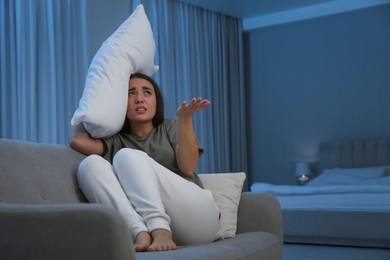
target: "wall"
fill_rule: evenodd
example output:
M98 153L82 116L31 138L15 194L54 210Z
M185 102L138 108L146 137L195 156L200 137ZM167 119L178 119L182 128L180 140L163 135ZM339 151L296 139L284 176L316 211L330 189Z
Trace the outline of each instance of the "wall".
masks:
M89 7L88 12L88 26L90 27L89 44L89 56L91 61L103 42L129 17L132 12L131 5L131 0L93 0L88 2Z
M250 183L257 181L279 184L296 184L294 173L295 163L299 161L312 162L315 169L315 163L318 159L318 146L321 142L334 139L386 138L390 136L390 5L377 7L299 22L254 30L245 34L246 81L248 101L247 105L249 178Z

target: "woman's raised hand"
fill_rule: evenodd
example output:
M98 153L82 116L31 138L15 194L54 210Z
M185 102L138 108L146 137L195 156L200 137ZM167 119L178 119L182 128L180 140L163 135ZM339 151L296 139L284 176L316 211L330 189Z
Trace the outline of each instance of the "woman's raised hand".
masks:
M193 98L188 105L186 101L183 101L181 105L177 110L177 116L182 118L191 117L194 112L196 112L200 111L204 109L212 103L209 100L200 98Z

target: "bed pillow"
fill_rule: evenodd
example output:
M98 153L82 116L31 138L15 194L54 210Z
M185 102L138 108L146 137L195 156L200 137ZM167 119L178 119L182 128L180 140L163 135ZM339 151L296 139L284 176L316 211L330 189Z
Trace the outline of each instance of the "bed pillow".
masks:
M229 238L235 236L237 228L237 214L242 190L243 186L246 176L244 172L240 172L236 173L223 173L203 174L199 174L200 179L204 185L205 189L210 190L213 196L215 202L219 208L221 212L220 226L216 236L216 240L221 239Z
M94 57L90 65L86 79L83 95L80 100L78 109L75 112L71 121L71 125L77 125L83 122L86 129L92 136L97 138L110 136L120 131L123 125L126 115L128 96L128 83L130 75L135 72L140 72L150 76L159 68L154 65L155 48L155 44L150 23L145 13L143 5L139 5L136 9L102 45Z
M323 173L332 174L340 174L347 175L364 178L376 178L383 177L390 167L390 165L386 165L382 166L369 167L357 168L343 168L325 169Z
M337 185L349 185L360 184L372 179L376 179L384 177L387 171L390 167L389 164L385 166L372 167L356 168L345 168L325 169L322 174L310 181L305 185L309 186Z

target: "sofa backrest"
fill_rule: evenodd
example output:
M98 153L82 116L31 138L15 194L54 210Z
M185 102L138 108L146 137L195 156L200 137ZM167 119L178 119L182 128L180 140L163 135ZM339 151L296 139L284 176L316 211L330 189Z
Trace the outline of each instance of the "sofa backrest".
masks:
M0 139L0 203L36 204L61 203L74 203L85 202L86 200L77 184L76 175L77 169L80 162L85 156L79 153L67 146L34 143L4 139Z

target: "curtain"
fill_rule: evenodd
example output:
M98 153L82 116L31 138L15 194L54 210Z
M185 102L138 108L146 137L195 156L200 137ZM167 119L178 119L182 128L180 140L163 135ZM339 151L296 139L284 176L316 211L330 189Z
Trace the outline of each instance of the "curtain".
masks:
M198 172L219 172L246 171L247 166L246 155L245 91L243 81L243 36L241 20L193 6L174 0L139 0L133 2L133 11L139 3L143 4L152 26L156 43L156 64L160 66L158 73L154 76L162 90L166 105L167 117L175 116L177 108L183 100L188 100L194 97L201 97L209 99L212 103L209 107L193 116L195 131L205 150L198 167Z
M0 0L0 31L1 35L0 58L0 124L0 137L5 138L46 143L68 144L70 135L70 119L77 105L82 92L88 66L87 43L87 28L86 24L87 10L87 0L38 0L34 1L16 0Z
M0 0L0 31L1 35L0 58L0 124L0 137L45 143L68 144L70 135L70 120L77 106L83 90L90 59L88 48L92 29L88 27L88 16L96 6L92 0ZM200 173L246 171L245 91L243 81L243 64L242 25L241 20L172 0L121 0L134 8L140 3L144 4L146 12L151 23L156 43L156 62L160 67L159 72L154 76L163 91L166 107L166 117L176 116L176 110L183 100L188 100L194 97L208 98L212 103L210 107L194 115L194 125L196 134L205 150L198 167ZM103 22L110 23L110 18Z

